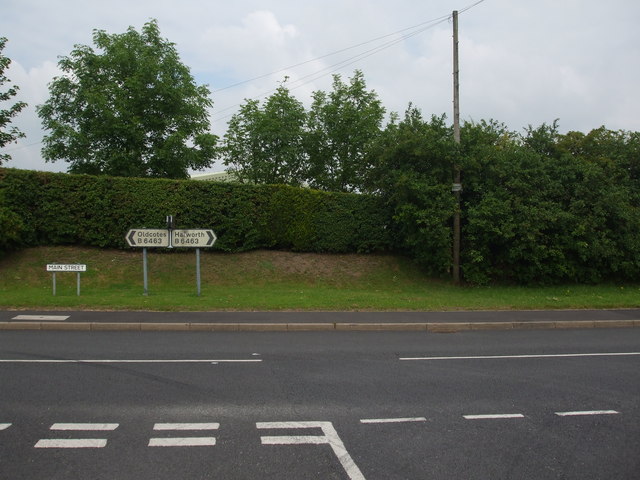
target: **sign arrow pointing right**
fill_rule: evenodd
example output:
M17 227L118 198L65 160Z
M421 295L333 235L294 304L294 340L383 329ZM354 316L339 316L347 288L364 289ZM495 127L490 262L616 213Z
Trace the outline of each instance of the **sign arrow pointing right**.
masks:
M209 241L207 242L207 246L211 246L215 243L216 239L216 238L212 231L211 230L207 230L207 233L209 237Z

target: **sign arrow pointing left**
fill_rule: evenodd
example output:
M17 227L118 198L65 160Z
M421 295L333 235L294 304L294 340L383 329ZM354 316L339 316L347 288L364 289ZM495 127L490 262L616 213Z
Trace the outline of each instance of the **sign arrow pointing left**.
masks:
M129 246L134 247L143 247L147 248L154 247L169 247L169 230L165 229L130 229L125 238Z

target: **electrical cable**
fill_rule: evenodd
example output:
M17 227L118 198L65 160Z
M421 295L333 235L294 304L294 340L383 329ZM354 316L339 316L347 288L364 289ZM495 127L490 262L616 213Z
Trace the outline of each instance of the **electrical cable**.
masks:
M291 90L299 88L305 85L360 61L388 48L407 39L424 32L442 23L451 19L451 14L440 17L409 27L348 47L269 73L236 83L213 91L212 93L216 93L280 73L285 72L303 65L348 51L398 34L404 32L416 30L412 32L395 39L387 42L326 67L291 82ZM272 89L261 94L251 97L251 99L256 100L264 97L276 91L278 89ZM480 0L460 10L461 13L465 12L485 1L486 0ZM218 114L243 105L240 103L222 109L217 111ZM231 114L221 116L217 116L211 120L216 122L232 116Z

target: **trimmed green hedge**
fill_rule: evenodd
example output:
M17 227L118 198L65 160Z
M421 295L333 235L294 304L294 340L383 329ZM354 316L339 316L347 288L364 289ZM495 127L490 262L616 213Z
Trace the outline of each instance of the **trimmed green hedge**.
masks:
M219 238L214 248L221 251L234 252L263 248L288 249L296 251L338 253L384 251L392 247L388 228L390 214L380 199L371 196L326 192L275 185L243 185L175 180L122 178L38 172L12 169L0 169L0 227L3 233L0 251L15 247L73 244L113 248L125 248L125 233L131 228L164 228L166 215L176 215L177 228L212 228Z

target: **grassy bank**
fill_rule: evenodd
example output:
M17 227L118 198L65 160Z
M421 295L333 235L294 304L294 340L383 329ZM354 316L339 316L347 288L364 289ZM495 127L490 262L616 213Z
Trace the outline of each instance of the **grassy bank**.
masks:
M15 252L0 261L0 307L51 309L64 308L165 310L184 311L231 310L425 310L591 308L627 308L640 307L640 285L561 286L540 288L528 287L456 287L446 282L428 279L405 259L392 256L370 255L323 255L265 251L231 254L201 252L202 292L200 297L196 296L195 255L194 251L163 253L151 250L149 254L149 296L143 296L142 255L141 250L131 251L104 250L72 247L40 247ZM45 264L54 263L86 263L89 269L81 277L81 297L76 296L76 275L72 273L57 273L57 296L52 296L52 274L45 272Z

